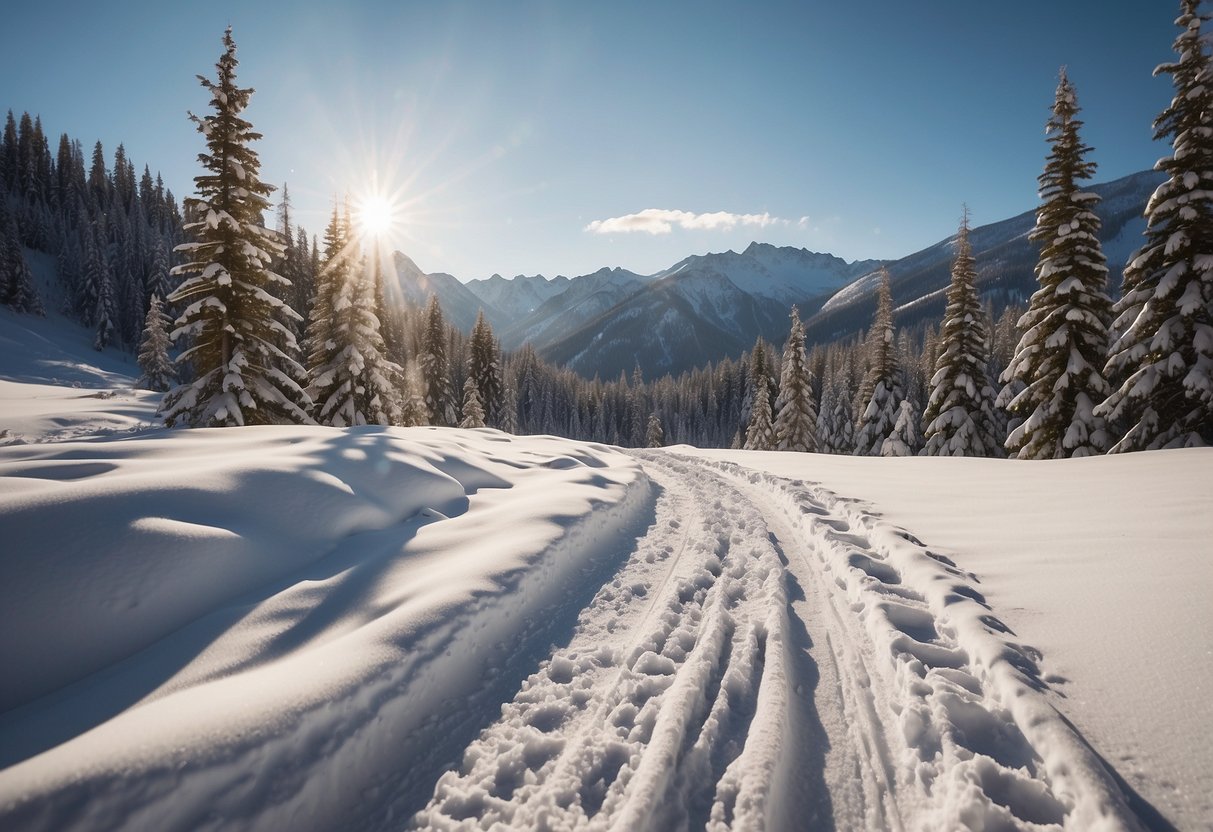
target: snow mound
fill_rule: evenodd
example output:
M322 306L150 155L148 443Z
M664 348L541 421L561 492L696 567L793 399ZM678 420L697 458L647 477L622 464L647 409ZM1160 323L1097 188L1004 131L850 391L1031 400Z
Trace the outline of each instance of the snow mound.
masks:
M514 438L491 430L265 427L156 432L127 438L0 448L0 522L6 533L0 560L0 661L6 680L0 694L0 827L190 829L209 826L310 829L377 826L433 788L410 780L410 772L436 772L465 745L526 672L581 606L578 583L625 550L629 530L652 511L649 484L636 462L606 447L545 437Z

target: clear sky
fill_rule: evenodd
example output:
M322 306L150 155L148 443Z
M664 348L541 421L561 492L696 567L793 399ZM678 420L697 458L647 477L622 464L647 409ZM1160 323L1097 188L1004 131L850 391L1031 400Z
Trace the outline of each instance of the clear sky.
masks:
M201 142L185 110L205 111L208 99L194 75L213 74L223 28L230 23L240 51L239 83L257 88L246 116L266 137L257 145L266 181L289 184L298 219L320 233L334 195L379 189L397 195L402 210L394 241L427 271L446 271L464 279L500 274L581 274L606 265L653 273L692 253L742 248L752 239L825 251L850 259L902 257L953 233L965 201L977 225L1034 208L1036 182L1047 149L1043 132L1061 63L1069 65L1102 181L1150 167L1165 149L1151 140L1151 121L1170 99L1169 80L1150 77L1156 64L1171 59L1177 1L1033 0L993 4L969 0L741 2L442 2L76 2L8 4L0 53L0 107L40 114L53 146L61 131L111 151L123 141L131 159L160 171L179 198L191 192Z

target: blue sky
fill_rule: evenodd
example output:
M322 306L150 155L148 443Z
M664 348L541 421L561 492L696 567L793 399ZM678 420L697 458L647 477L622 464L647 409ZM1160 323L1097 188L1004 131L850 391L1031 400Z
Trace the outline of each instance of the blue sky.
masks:
M1169 80L1150 77L1155 65L1170 59L1177 3L1032 0L1003 5L950 0L762 3L398 2L305 2L289 3L24 3L3 13L9 34L0 50L0 107L40 114L53 143L64 130L87 144L100 137L109 157L120 140L134 160L160 170L178 197L190 193L201 141L184 114L208 103L194 75L212 73L224 26L232 24L239 49L239 82L257 89L246 115L266 137L258 145L266 181L289 184L299 220L320 233L334 195L378 189L400 195L401 215L393 241L428 271L448 271L465 280L500 273L582 274L607 264L651 273L693 253L743 248L751 239L828 251L848 259L903 257L953 232L965 201L977 225L1031 209L1046 150L1043 132L1060 64L1069 65L1102 181L1150 167L1165 149L1151 140L1151 121L1170 98ZM604 223L650 209L680 213Z

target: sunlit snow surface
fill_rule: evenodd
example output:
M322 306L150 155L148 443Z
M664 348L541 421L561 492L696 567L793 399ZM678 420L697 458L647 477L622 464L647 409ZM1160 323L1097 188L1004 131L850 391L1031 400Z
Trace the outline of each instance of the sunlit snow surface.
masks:
M628 548L628 533L646 509L644 478L635 462L606 448L543 438L512 440L493 431L290 428L159 432L120 440L0 448L0 511L6 538L0 565L0 666L7 668L0 709L0 817L7 828L192 828L241 818L265 827L341 828L368 789L398 787L418 758L440 768L460 727L433 722L483 692L496 675L520 671L494 666L515 639L547 645L546 628L566 615L586 573Z
M135 390L128 360L91 350L86 332L0 313L0 654L0 829L96 829L711 828L1207 828L1213 819L1213 524L1206 492L1213 451L1202 449L1050 463L939 459L864 459L682 448L628 454L601 445L455 429L256 428L188 431L158 428L153 395Z

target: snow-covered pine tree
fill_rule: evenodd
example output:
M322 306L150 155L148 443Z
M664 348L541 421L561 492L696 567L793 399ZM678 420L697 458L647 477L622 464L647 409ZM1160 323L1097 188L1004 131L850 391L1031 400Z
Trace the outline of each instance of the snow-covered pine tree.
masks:
M451 387L447 347L447 330L440 304L436 295L430 295L425 311L419 360L423 378L426 402L431 425L456 426L455 401Z
M1040 285L1018 325L1022 333L1014 355L1000 378L1005 386L998 400L1018 422L1006 439L1006 450L1021 459L1053 459L1103 454L1109 445L1104 420L1092 411L1110 392L1102 372L1110 341L1111 302L1106 292L1107 270L1099 239L1100 221L1093 210L1099 196L1080 190L1079 182L1092 176L1097 166L1084 158L1090 148L1080 141L1077 95L1063 67L1046 130L1052 147L1039 183L1042 202L1030 239L1043 245L1035 272Z
M468 374L475 382L481 407L484 409L486 423L498 425L502 396L502 383L499 352L491 328L480 309L470 336L468 347Z
M485 428L485 414L479 398L478 389L474 377L469 373L465 382L463 392L464 396L462 408L463 417L458 426L462 428Z
M805 352L805 333L797 308L793 306L791 312L791 328L783 353L779 396L776 402L776 417L774 425L775 439L774 448L780 450L806 452L815 452L819 449L816 430L817 408L812 389L812 380Z
M171 388L177 381L175 367L168 353L170 342L167 332L168 320L162 309L161 301L157 295L152 295L146 316L142 342L138 355L138 366L143 370L137 384L146 389L163 392Z
M1156 139L1171 138L1173 151L1154 166L1168 175L1146 206L1146 241L1125 267L1123 295L1114 308L1119 336L1110 352L1104 373L1120 384L1095 410L1118 429L1112 452L1213 445L1213 62L1207 35L1202 33L1202 24L1211 18L1199 13L1199 0L1183 0L1176 24L1181 30L1173 45L1180 59L1157 67L1155 74L1171 74L1176 94L1154 123Z
M294 338L280 318L298 318L297 314L269 291L273 283L285 282L269 268L283 247L276 234L261 225L272 187L259 181L259 158L249 144L261 137L241 115L254 90L236 86L236 47L229 27L225 32L215 81L199 76L201 84L211 95L212 116L191 116L206 141L206 151L197 157L207 172L195 178L198 196L187 200L187 207L198 220L189 225L195 239L177 247L190 259L172 271L186 278L167 300L186 305L171 336L190 343L177 362L189 362L196 376L167 394L162 407L167 425L216 426L275 423L310 423L310 401L298 382L304 378L304 369L274 345L279 336Z
M502 410L499 425L500 430L507 433L514 434L518 433L519 428L518 415L518 400L514 385L508 379L508 374L503 391Z
M663 429L661 420L658 413L655 411L650 414L647 425L645 446L649 448L657 448L662 447L665 443L665 433Z
M423 384L420 372L416 365L411 365L405 369L404 380L404 386L401 392L401 411L399 423L402 427L409 427L425 425L429 423L429 419L423 393Z
M855 444L854 429L854 416L850 404L850 395L844 391L837 391L835 397L831 420L834 430L830 453L848 455L854 453Z
M105 348L114 340L117 333L117 303L115 297L113 275L109 265L99 261L100 274L98 278L96 306L93 319L96 323L93 347L99 351Z
M769 380L763 371L753 380L754 402L749 425L747 429L743 447L747 450L774 450L776 439L772 419L769 392Z
M880 456L884 440L894 431L900 404L904 397L901 372L898 363L889 272L882 267L878 291L878 303L875 318L867 342L869 368L863 383L859 416L854 436L854 455Z
M45 311L24 254L17 224L12 214L6 210L4 194L0 192L0 301L19 313L45 316Z
M348 211L340 217L335 210L326 235L325 258L317 284L318 295L313 306L312 330L309 334L309 394L315 403L315 418L318 423L338 427L368 424L394 424L401 420L398 383L404 371L387 358L377 319L372 287L364 264L358 259Z
M882 444L880 454L885 457L898 456L915 456L922 445L919 425L921 417L913 403L908 399L904 399L899 403L897 420L892 431Z
M349 237L348 223L344 222L335 204L324 237L324 253L316 275L305 339L309 385L313 387L324 369L335 362L339 347L334 331L336 323L335 307L338 293L351 279L353 252L353 244ZM317 402L317 391L313 389L310 394L313 402Z
M972 456L993 457L1002 455L1002 442L997 430L995 392L989 378L989 342L985 317L976 288L976 266L969 239L969 220L966 208L957 236L946 309L942 325L942 341L934 374L931 379L929 399L924 416L925 454L932 456Z

